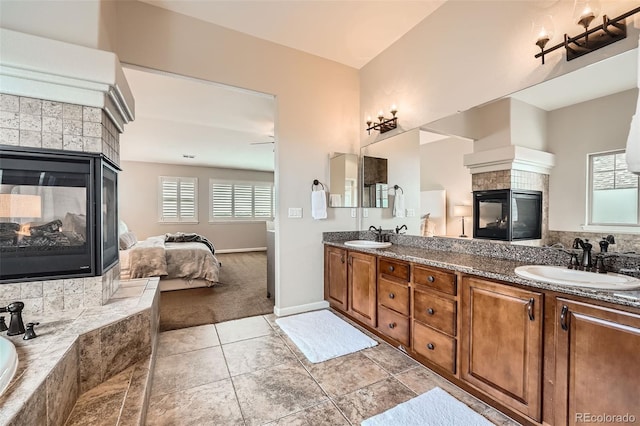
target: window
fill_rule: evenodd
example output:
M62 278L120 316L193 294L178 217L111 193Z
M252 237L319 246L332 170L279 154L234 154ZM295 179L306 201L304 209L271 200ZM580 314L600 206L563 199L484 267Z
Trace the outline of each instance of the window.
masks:
M274 188L272 183L259 183L222 181L210 179L210 221L225 220L271 220L274 215Z
M183 177L171 177L161 176L159 179L159 221L168 223L183 222L194 223L198 221L197 210L198 212L197 193L198 183L197 178Z
M625 151L622 150L589 155L589 184L590 192L589 225L639 225L638 197L639 191L638 176L628 171L625 156Z

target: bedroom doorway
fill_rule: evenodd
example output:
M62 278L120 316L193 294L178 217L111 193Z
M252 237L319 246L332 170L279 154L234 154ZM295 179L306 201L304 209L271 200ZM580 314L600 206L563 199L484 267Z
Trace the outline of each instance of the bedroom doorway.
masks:
M188 281L181 289L161 292L161 329L165 330L223 321L272 312L276 295L267 296L267 223L273 221L275 193L274 184L276 135L275 130L276 96L213 82L125 64L124 71L136 101L136 120L129 124L120 141L122 171L120 175L120 217L136 235L138 240L169 233L193 233L204 236L215 245L215 255L221 263L219 282L211 287L192 288ZM178 198L166 192L158 182L178 181ZM189 182L188 188L181 192L181 182Z

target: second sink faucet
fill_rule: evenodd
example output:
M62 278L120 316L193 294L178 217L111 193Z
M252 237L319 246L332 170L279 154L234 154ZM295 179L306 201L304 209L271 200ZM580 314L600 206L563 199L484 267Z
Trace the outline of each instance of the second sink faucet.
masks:
M375 226L371 225L369 228L369 231L373 231L377 233L376 237L376 241L381 242L382 242L382 228L381 226L377 228Z
M582 270L590 271L593 265L592 262L592 258L591 254L592 244L588 242L588 239L583 240L579 238L576 238L573 243L573 248L576 249L581 248L583 251L582 258L579 265Z

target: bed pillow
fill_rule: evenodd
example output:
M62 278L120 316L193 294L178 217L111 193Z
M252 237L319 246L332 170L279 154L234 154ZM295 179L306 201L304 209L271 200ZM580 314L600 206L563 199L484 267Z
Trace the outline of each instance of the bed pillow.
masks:
M129 249L134 245L137 243L137 239L134 233L130 231L128 231L120 235L119 240L119 246L121 250L125 250Z

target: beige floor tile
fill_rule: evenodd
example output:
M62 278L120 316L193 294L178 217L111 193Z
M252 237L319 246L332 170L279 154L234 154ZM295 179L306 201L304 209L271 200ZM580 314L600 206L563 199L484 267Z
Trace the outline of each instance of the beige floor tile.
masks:
M391 377L387 379L357 390L349 394L341 396L335 400L337 406L342 411L352 424L358 425L364 420L387 410L416 396L416 394L408 389L395 378Z
M315 364L305 364L305 365L313 377L321 386L330 397L334 398L349 393L384 379L389 376L387 372L361 353L354 353Z
M247 425L258 425L281 418L309 407L314 406L327 399L325 394L299 362L295 361L250 373L232 377L233 382L243 415Z
M401 351L385 343L382 343L377 346L362 351L363 354L375 362L384 369L391 374L397 374L415 367L419 366L419 364Z
M266 335L272 334L273 330L267 321L261 316L251 317L219 323L215 325L218 333L219 338L221 343L224 344Z
M158 357L162 357L220 345L220 344L214 324L200 326L168 331L160 333L158 343Z
M183 426L187 425L210 426L231 426L235 425L242 426L244 423L230 378L220 381L169 394L151 397L147 418L146 426Z
M350 425L346 419L330 400L322 403L299 412L285 417L267 424L270 426L346 426Z
M167 356L156 360L151 396L161 395L183 390L228 378L229 374L227 369L221 348L218 346L185 353Z
M417 394L422 394L436 387L442 387L443 380L440 376L424 367L420 366L409 370L396 375L395 376L399 381Z
M274 366L288 362L293 362L297 360L295 356L280 337L274 334L227 344L222 347L230 374L233 376L250 372L260 369Z

